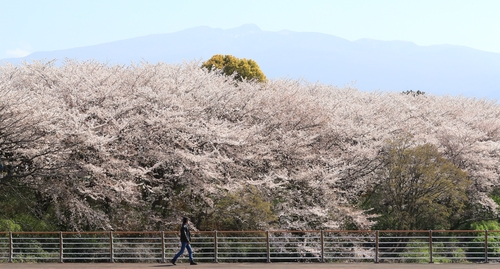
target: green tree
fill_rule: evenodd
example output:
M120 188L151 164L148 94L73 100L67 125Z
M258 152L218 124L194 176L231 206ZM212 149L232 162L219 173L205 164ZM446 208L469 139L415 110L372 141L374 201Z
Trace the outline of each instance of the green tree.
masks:
M231 55L222 55L218 54L213 56L207 61L202 63L202 68L206 68L210 71L217 69L221 70L223 74L230 76L236 72L235 79L241 81L244 79L249 80L255 79L259 82L263 82L266 81L266 77L256 62L250 59L240 59L235 57Z
M497 203L500 207L500 188L496 188L490 193L490 197L495 201L496 205Z
M365 209L371 208L374 213L378 215L376 228L381 229L450 229L459 220L468 201L466 190L469 185L468 174L455 166L440 154L436 146L429 144L425 144L412 148L408 148L401 142L391 142L382 159L384 165L379 174L379 181L365 196L364 205Z
M488 232L488 247L490 252L489 257L500 257L500 232ZM500 231L500 224L495 220L482 220L482 221L471 223L471 229L475 230L486 231L484 230L491 231ZM485 233L477 233L475 238L471 241L478 243L475 249L474 247L468 250L472 253L479 252L476 256L483 256L484 254L482 253L483 249L477 247L477 246L481 246L485 239Z
M255 186L248 186L234 193L229 193L215 203L213 212L204 220L200 228L208 230L259 230L266 229L271 221L275 221L276 217L272 209L271 203L265 200L262 196L261 192Z
M0 231L47 231L60 229L57 224L58 222L54 209L50 204L50 200L44 197L36 190L29 186L22 185L16 180L12 178L1 183L2 191L0 191Z

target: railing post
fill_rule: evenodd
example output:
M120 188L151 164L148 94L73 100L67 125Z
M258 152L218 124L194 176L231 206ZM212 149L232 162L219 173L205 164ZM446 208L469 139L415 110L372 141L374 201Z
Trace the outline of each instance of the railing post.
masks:
M489 262L488 257L488 230L485 230L485 263L488 263Z
M433 243L432 234L432 230L429 230L429 249L430 259L429 263L433 263Z
M267 259L267 263L270 263L271 262L270 257L270 243L269 232L267 229L266 234L266 245Z
M378 263L379 263L379 230L376 230L375 233L375 261L373 262Z
M218 263L218 234L216 229L214 232L214 263Z
M166 262L165 257L166 253L165 252L165 238L164 231L161 231L161 241L162 253L162 257L161 262L164 263Z
M110 262L113 263L114 263L114 257L113 240L113 232L111 231L109 232L109 236L110 252Z
M13 238L12 231L9 231L9 263L12 263L13 261Z
M63 263L63 235L61 231L59 233L59 263Z
M324 246L324 230L321 230L321 234L320 238L321 244L321 262L323 263L325 262L324 253L325 255Z

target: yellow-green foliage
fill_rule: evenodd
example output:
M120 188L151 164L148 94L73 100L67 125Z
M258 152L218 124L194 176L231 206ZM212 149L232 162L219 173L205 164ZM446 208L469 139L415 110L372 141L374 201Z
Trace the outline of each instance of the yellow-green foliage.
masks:
M229 76L235 74L236 72L235 79L241 81L244 79L249 80L255 79L259 82L263 82L266 81L266 77L256 62L250 59L240 59L235 57L231 55L223 55L217 54L202 64L202 68L206 68L210 71L217 69L221 70L224 74Z
M271 203L266 200L255 186L248 186L234 193L229 193L218 201L214 207L214 211L204 223L204 228L212 230L250 230L263 229L267 228L270 222L276 220L276 217L272 210Z
M400 141L390 143L383 161L384 167L379 174L380 180L369 193L365 205L372 208L376 214L380 214L378 228L409 229L449 229L452 222L457 218L464 209L467 202L466 190L470 183L467 173L458 168L440 154L436 146L429 144L420 145L413 148L409 148Z
M491 192L489 196L493 199L496 204L500 206L500 189L498 188L495 189Z
M0 219L0 231L10 231L14 232L21 231L21 225L20 225L9 219Z
M477 222L471 224L471 229L475 230L488 231L498 231L496 232L488 232L488 251L490 257L500 257L500 231L500 224L497 222L499 221L491 220L486 221L485 220ZM478 233L476 238L472 241L480 243L485 241L485 232L481 233ZM481 252L482 250L475 249L471 249L470 252Z

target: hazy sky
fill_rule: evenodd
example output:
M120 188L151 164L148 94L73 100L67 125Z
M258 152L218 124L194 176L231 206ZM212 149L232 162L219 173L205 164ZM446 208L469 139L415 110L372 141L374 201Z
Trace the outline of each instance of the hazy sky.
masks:
M414 42L418 45L450 44L466 46L485 51L500 53L500 0L0 0L0 58L20 57L36 51L50 51L97 44L152 34L170 33L198 26L208 26L216 28L228 29L251 23L258 25L262 30L271 31L288 30L302 32L317 32L330 34L350 40L365 38L384 40L402 40Z

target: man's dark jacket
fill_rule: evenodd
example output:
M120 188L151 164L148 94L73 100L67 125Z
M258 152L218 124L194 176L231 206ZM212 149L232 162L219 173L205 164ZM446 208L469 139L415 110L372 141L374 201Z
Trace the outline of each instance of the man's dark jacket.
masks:
M183 223L180 229L180 232L181 242L190 242L190 234L189 227L187 223Z

